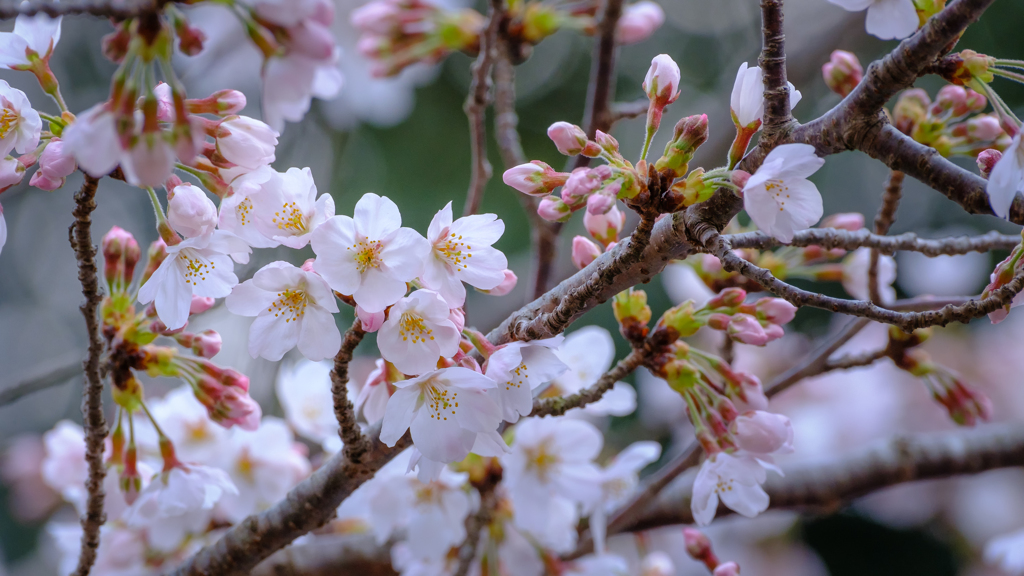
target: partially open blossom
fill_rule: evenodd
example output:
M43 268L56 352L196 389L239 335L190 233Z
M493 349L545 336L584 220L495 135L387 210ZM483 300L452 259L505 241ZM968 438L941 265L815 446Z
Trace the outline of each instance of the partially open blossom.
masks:
M67 176L74 172L77 167L74 157L64 152L64 142L54 136L49 142L39 157L38 168L30 181L30 185L45 190L54 190L63 185Z
M10 86L6 81L0 80L0 114L0 156L5 156L13 150L23 154L29 152L38 145L42 126L42 122L38 113L32 107L26 95L21 91ZM2 54L2 47L0 47L0 54Z
M190 184L183 184L174 188L169 196L167 212L167 219L172 228L187 238L193 238L205 235L213 232L217 224L217 211L216 207L203 190Z
M848 95L861 80L863 76L863 69L858 59L853 53L841 50L834 50L831 55L829 62L823 65L822 72L825 82L832 91L844 97Z
M665 15L660 5L650 0L643 0L625 6L621 16L616 25L616 40L623 45L634 44L647 39L664 23Z
M989 201L994 213L1003 218L1007 218L1014 199L1020 193L1024 193L1024 145L1021 140L1024 136L1024 130L1018 132L991 171L986 189L989 197Z
M866 26L867 32L883 40L894 39L901 39L911 35L918 29L919 19L913 0L828 0L833 4L837 5L848 11L855 12L867 9Z
M511 292L517 284L518 279L515 273L509 269L503 270L503 280L495 287L489 290L481 291L487 294L494 296L504 296Z
M53 18L41 13L32 16L20 15L16 18L13 32L0 32L0 68L9 69L21 69L29 67L32 62L30 55L35 55L46 60L52 53L60 38L62 17Z
M357 202L353 218L341 215L333 217L314 231L311 245L317 256L314 267L327 281L331 288L351 297L367 312L381 311L402 298L408 289L405 283L421 275L425 261L430 252L430 244L414 230L401 227L401 216L396 203L385 197L368 192Z
M583 236L576 235L573 239L571 256L573 264L580 269L584 268L596 259L601 253L601 249L594 242Z
M497 387L488 392L501 406L504 420L511 423L518 421L519 417L528 415L532 410L534 390L565 372L568 368L552 350L563 342L561 335L553 338L528 342L512 342L498 349L488 358L485 375L497 383Z
M262 357L275 361L280 360L287 351L296 346L308 360L317 361L332 357L341 345L341 335L332 315L339 311L334 295L325 281L316 273L303 270L285 262L278 261L269 264L255 273L252 279L235 286L225 303L230 311L236 314L256 317L249 331L249 353L253 358Z
M496 386L494 381L481 374L462 367L452 367L428 373L416 378L394 383L398 390L389 398L379 439L388 446L393 446L410 429L414 445L425 457L437 462L454 462L464 459L478 442L478 437L483 437L493 444L506 445L496 431L501 419L501 410L486 391Z
M516 166L507 170L503 174L503 183L523 193L534 196L542 196L549 193L557 187L566 183L570 174L559 173L545 163L536 160L529 163Z
M720 500L731 509L744 516L752 518L767 509L770 499L761 486L766 479L766 473L763 467L751 456L740 454L734 455L721 452L708 457L701 466L694 481L691 507L694 519L699 526L707 526L714 517Z
M217 150L225 160L249 170L253 170L271 163L275 160L275 148L278 142L279 133L263 122L244 116L234 116L224 119L216 128L216 142Z
M256 228L266 237L292 248L302 248L310 242L315 230L334 216L335 210L333 197L329 194L323 194L317 197L317 188L309 168L300 169L293 167L282 173L274 171L268 173L269 178L261 184L259 192L250 195Z
M759 128L764 114L764 86L762 78L762 70L756 66L751 67L745 62L739 67L731 94L730 104L734 122L738 127L755 130ZM802 93L789 82L789 99L791 108L795 107L802 98Z
M794 434L791 422L786 416L758 410L742 414L733 421L732 432L736 440L738 448L757 457L767 456L778 453L791 453L793 449L793 438Z
M734 314L728 322L726 330L729 335L733 340L746 344L757 346L762 346L768 343L771 339L763 326L752 316L745 314Z
M93 177L103 177L117 167L123 154L113 114L103 102L77 115L75 121L64 129L61 136L65 144L65 150L70 152L83 170Z
M790 242L795 232L813 225L821 218L823 211L821 195L815 185L807 179L825 163L816 155L814 147L806 144L783 144L773 149L755 173L751 176L743 190L744 206L748 214L761 231L786 243Z
M432 247L431 253L426 260L422 276L423 283L426 287L436 291L455 309L465 303L466 291L463 282L482 290L493 289L505 279L504 272L508 264L504 254L491 246L501 237L505 229L504 222L493 214L469 215L453 221L452 207L450 201L443 209L436 213L428 228L427 239Z
M675 101L679 95L680 69L672 58L665 54L660 54L652 59L651 65L643 83L643 88L654 106L663 107Z
M584 131L579 127L564 121L559 121L551 125L547 131L547 135L555 144L560 153L571 156L581 153L586 145L588 140Z
M449 305L438 293L428 290L417 290L407 297L399 300L388 310L388 318L379 331L377 340L381 355L404 374L416 375L435 370L439 359L453 356L459 349L460 333L450 319Z

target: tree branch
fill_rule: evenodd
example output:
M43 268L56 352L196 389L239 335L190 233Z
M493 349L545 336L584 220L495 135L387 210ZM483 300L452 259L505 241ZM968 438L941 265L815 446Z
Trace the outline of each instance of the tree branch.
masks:
M895 218L902 193L902 185L904 178L904 173L893 169L889 175L880 206L874 222L874 233L881 235L887 234ZM876 249L872 249L870 255L868 274L869 299L876 304L882 302L878 284L878 266L880 258L880 252Z
M53 18L66 15L88 15L123 20L157 12L161 10L168 4L179 0L158 0L127 3L95 1L85 2L81 1L75 2L32 1L13 5L0 6L0 19L10 19L20 15L32 16L38 14L44 14Z
M490 77L495 57L495 51L499 27L504 16L503 0L492 0L490 18L487 28L480 36L480 52L472 68L472 79L464 109L469 121L471 149L471 177L463 216L478 213L486 185L492 174L492 169L487 157L486 126L486 111L488 103L488 93L491 85Z
M339 435L344 445L344 455L351 462L359 462L364 454L370 449L370 441L361 431L355 417L355 409L347 394L348 374L348 368L353 356L353 352L365 335L361 320L357 317L350 328L346 332L339 350L334 359L334 366L331 372L332 391L334 411L339 424Z
M96 251L91 234L91 214L96 209L95 197L99 180L86 174L82 187L75 195L74 222L69 230L69 238L78 263L78 275L85 301L79 308L85 319L89 340L88 355L83 364L86 380L83 389L82 411L86 448L86 460L88 467L86 512L80 519L83 530L80 555L74 576L87 576L95 562L100 538L100 528L105 522L103 483L106 471L103 460L104 446L107 430L102 401L103 386L99 365L104 346L101 338L98 311L101 300L97 276Z
M920 239L915 233L908 233L892 236L884 236L872 233L865 229L853 231L825 228L798 231L789 244L784 244L776 239L759 232L753 232L722 236L733 249L744 248L766 249L784 246L804 247L815 245L826 249L841 248L847 250L853 250L864 247L875 249L884 254L891 255L898 251L909 251L922 253L931 257L942 255L958 255L973 252L985 253L991 250L1010 250L1021 242L1021 235L1005 235L994 231L975 237L964 236L934 240Z
M5 406L33 393L63 384L72 378L82 373L81 353L75 353L66 358L61 358L57 361L52 361L41 371L10 386L4 387L0 391L0 406Z
M761 0L760 5L762 13L762 51L758 61L763 72L764 94L764 114L761 146L768 148L774 147L774 140L793 123L789 100L789 92L786 65L783 0Z
M569 396L549 398L538 398L534 400L533 409L530 415L536 417L564 415L568 411L572 409L582 407L597 401L620 380L626 377L643 364L649 356L649 352L644 348L635 348L626 357L621 360L610 370L601 376L594 384L589 387Z

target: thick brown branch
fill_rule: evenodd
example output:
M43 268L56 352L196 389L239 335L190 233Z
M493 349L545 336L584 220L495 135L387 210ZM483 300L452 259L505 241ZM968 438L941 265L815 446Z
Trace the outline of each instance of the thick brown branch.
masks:
M79 307L85 319L89 342L88 355L83 364L85 374L82 407L88 469L86 511L81 517L82 533L80 558L74 576L87 576L95 562L100 538L100 528L105 522L103 481L106 473L103 458L107 426L104 415L102 398L103 388L99 365L104 346L100 333L98 309L102 299L97 278L96 251L91 234L91 214L96 209L95 197L99 179L86 175L82 187L75 195L74 223L69 230L69 236L78 264L78 276L85 302Z
M803 247L815 245L827 249L839 248L850 250L865 247L876 249L883 254L893 254L898 251L907 251L918 252L931 257L942 255L957 255L972 252L987 252L991 250L1008 250L1020 243L1020 235L1006 235L995 232L990 232L980 236L972 237L965 236L932 240L919 238L915 233L909 233L893 236L881 236L864 229L855 232L828 228L798 231L789 246ZM745 248L768 249L784 245L776 239L759 232L751 232L724 236L732 248Z
M886 487L910 481L943 478L956 475L980 473L992 469L1024 465L1024 428L1018 425L1003 425L974 430L902 436L887 440L824 464L812 464L784 467L785 477L771 475L764 487L771 499L771 508L815 508L834 509L853 499ZM690 506L693 476L687 474L668 487L628 530L645 530L660 526L693 523ZM720 506L719 515L732 513Z
M173 0L157 0L153 2L147 1L126 3L106 1L75 2L33 1L12 5L0 6L0 19L10 19L20 15L28 15L43 14L53 17L68 15L88 15L123 20L157 12Z
M371 576L398 576L392 568L389 546L378 546L373 534L366 534L320 534L300 544L295 544L277 552L261 563L251 572L251 576L335 576L348 575Z
M762 51L758 61L763 73L765 104L761 145L769 148L774 146L774 139L787 128L792 121L789 99L789 91L786 66L783 0L761 0L760 4L762 13Z
M902 185L904 178L904 173L894 170L890 172L882 198L882 202L874 222L874 233L882 235L887 234L895 218L902 192ZM876 249L872 249L870 255L868 274L869 299L876 304L882 302L878 283L878 267L881 253Z
M632 350L630 354L618 362L612 369L601 376L593 385L570 396L549 398L539 398L535 400L531 416L540 417L552 415L560 416L572 409L582 407L597 401L620 380L626 377L638 368L648 358L648 353L644 348Z
M331 372L332 390L334 409L339 425L339 434L344 445L344 455L351 462L360 462L362 457L370 448L370 441L361 431L355 417L355 409L352 403L348 398L348 366L352 359L354 351L365 335L361 320L357 317L350 328L346 332L339 350L334 359L334 366Z
M469 121L471 150L471 176L463 216L478 213L486 185L492 174L492 168L487 157L486 128L486 111L488 104L488 95L491 85L490 78L495 58L498 30L504 15L503 0L492 0L489 24L480 38L480 52L472 68L472 79L464 109Z

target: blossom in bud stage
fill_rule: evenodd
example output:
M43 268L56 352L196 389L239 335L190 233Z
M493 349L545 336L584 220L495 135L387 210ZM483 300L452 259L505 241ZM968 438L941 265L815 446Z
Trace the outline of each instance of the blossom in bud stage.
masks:
M585 199L589 200L592 193L600 188L607 179L611 177L613 173L610 167L605 164L594 169L583 167L575 169L570 174L563 187L560 196L565 203L572 206L577 206Z
M352 11L350 19L353 27L362 32L378 34L388 34L400 26L400 16L401 9L397 3L376 1L367 3Z
M1024 146L1021 141L1024 136L1024 129L1015 135L1009 147L1003 152L1002 156L991 170L986 188L990 204L995 214L1003 218L1007 218L1014 199L1018 193L1024 193Z
M0 33L0 68L7 69L26 69L32 66L32 55L37 56L42 60L48 59L60 38L62 17L52 18L44 14L38 14L33 16L20 15L16 18L13 32L6 32Z
M16 185L22 181L26 170L24 164L17 159L10 156L0 159L0 192L8 189Z
M482 290L493 289L505 279L504 272L508 264L504 254L491 246L501 237L505 229L504 222L492 214L469 215L453 221L451 201L434 216L428 228L427 238L433 249L426 260L422 276L423 285L438 292L452 308L462 307L467 293L463 282Z
M130 184L141 187L154 187L161 186L171 174L176 156L170 142L165 138L163 133L158 130L153 132L143 132L136 141L124 154L121 159L121 166L127 180Z
M592 241L585 237L577 235L573 239L571 257L573 264L579 269L583 269L601 255L601 248Z
M492 446L506 446L496 430L502 418L501 409L486 392L497 384L482 374L460 367L451 367L425 374L416 378L393 383L397 389L388 401L379 438L388 446L393 446L409 429L416 448L428 459L438 462L448 463L462 460L483 441Z
M973 141L990 142L995 142L1005 134L997 117L990 115L974 116L965 123L968 135Z
M62 138L65 143L65 150L70 152L83 170L93 177L102 177L114 170L121 160L123 153L116 127L115 115L101 103L76 116L76 120L62 131Z
M720 500L728 507L741 515L752 518L767 509L770 499L761 486L766 479L766 471L754 457L740 453L735 455L721 452L709 456L701 466L694 481L691 508L694 519L699 526L707 526L714 517Z
M55 190L63 185L67 176L74 172L77 167L74 157L64 153L64 142L54 136L46 146L39 158L37 171L30 180L30 185L49 191Z
M648 97L654 107L663 108L677 99L679 95L680 71L678 66L671 57L665 54L660 54L652 59L651 65L648 71L642 86Z
M832 91L844 97L848 95L863 78L863 69L858 59L853 53L841 50L836 50L831 54L830 61L823 65L822 72L825 82Z
M739 128L757 130L760 126L764 113L764 108L762 70L758 66L751 67L745 62L739 67L731 94L730 103L733 120ZM791 110L802 98L802 93L789 83L789 97Z
M528 342L513 342L501 347L488 357L485 375L496 382L497 386L487 392L501 408L504 420L511 423L517 422L521 416L529 415L533 408L533 391L565 372L568 368L551 349L560 346L564 338L559 335L553 338Z
M758 410L742 414L733 421L731 431L735 439L738 448L758 458L764 460L774 454L787 454L793 452L793 428L789 419L782 415Z
M852 231L854 232L864 228L865 219L863 214L854 212L848 213L839 213L833 214L825 218L820 224L820 228L831 228Z
M191 384L195 397L206 408L209 419L226 428L237 426L245 430L255 430L259 425L261 414L261 408L248 394L249 381L247 377L232 369L220 368L208 363L202 364L203 372L194 377L185 375L192 378Z
M355 305L355 311L356 315L361 321L363 330L370 333L378 331L384 323L386 319L386 315L384 311L374 312L373 313L365 311L362 307Z
M194 335L191 341L190 347L193 353L202 358L211 358L220 352L222 345L222 339L219 333L213 330L209 329Z
M751 177L743 189L744 207L753 221L761 231L786 243L790 242L795 232L813 225L821 218L823 211L821 195L815 185L806 179L824 165L824 160L816 155L814 147L806 144L783 144L775 148L768 154L763 163Z
M655 163L655 167L659 172L670 168L675 176L680 177L686 174L689 162L692 158L697 148L707 141L708 135L708 120L706 114L684 117L675 126L673 139L667 144L662 157Z
M260 357L275 361L280 360L286 352L296 346L308 360L317 361L334 356L341 344L341 336L332 314L339 311L334 295L325 281L316 273L303 270L285 262L278 261L269 264L255 273L252 279L235 286L225 303L230 311L238 315L256 317L249 331L249 353L253 358Z
M613 315L620 326L620 330L625 334L632 332L639 336L646 336L645 330L653 314L647 302L647 295L645 291L634 288L630 288L615 295L612 302Z
M480 291L493 296L504 296L511 292L517 284L518 279L515 273L509 269L505 269L503 272L504 279L497 286L489 290Z
M976 160L981 176L987 179L989 178L993 169L1002 157L1002 152L996 149L986 149L979 154Z
M893 123L898 130L908 135L912 134L915 127L927 118L928 108L931 104L931 100L927 92L917 87L902 91L893 109Z
M867 9L866 24L866 32L884 40L907 38L916 31L920 22L915 5L913 0L830 0L828 1L852 13Z
M134 237L128 232L114 225L109 232L104 236L101 243L104 260L104 270L105 278L111 290L124 290L131 284L135 267L141 256L140 248Z
M428 290L417 290L407 297L399 299L389 310L388 318L380 329L377 338L378 347L382 356L404 374L416 375L435 370L440 357L452 357L459 350L460 332L450 319L449 305L439 293Z
M542 196L548 194L557 187L565 184L570 174L559 173L545 163L536 160L529 163L520 165L507 170L503 174L503 180L505 184L523 193L533 196Z
M266 174L270 177L261 184L259 192L250 195L255 226L264 236L291 248L299 249L307 245L318 227L331 219L336 212L333 197L329 194L324 194L317 198L317 188L309 168L300 169L292 167L284 173L274 171Z
M769 322L776 325L781 326L786 324L793 320L797 311L797 307L785 300L780 298L762 298L756 302L755 307L759 317L763 318Z
M247 101L244 93L237 90L229 89L225 89L214 93L205 99L196 99L186 100L187 111L192 114L214 114L220 116L227 116L236 114L245 108Z
M216 298L227 296L239 281L233 271L233 263L228 253L249 252L249 247L241 240L232 234L220 231L215 231L210 234L185 240L178 244L166 248L167 256L140 288L138 297L141 304L153 302L159 317L169 329L174 330L183 327L187 320L193 295Z
M353 218L341 215L333 217L315 230L311 242L313 251L318 255L313 268L324 277L333 290L352 297L366 312L378 312L397 302L407 291L406 282L420 276L431 249L429 242L412 229L401 227L401 216L396 203L385 197L368 192L357 202Z
M583 221L587 232L606 248L611 244L617 242L621 231L625 223L626 215L620 211L616 205L613 205L606 213L593 214L588 210L585 212Z
M708 566L716 566L719 562L713 551L712 545L709 539L700 531L694 528L683 528L683 533L686 553L693 559L703 562Z
M856 250L843 260L843 276L842 283L845 290L853 297L860 300L870 300L870 294L868 273L870 265L870 256L871 250L867 248L861 248ZM895 259L890 256L880 255L877 268L878 290L882 303L890 303L896 300L896 292L892 285L897 275Z
M739 576L740 572L740 567L735 561L730 561L721 564L713 570L713 576Z
M568 156L573 156L581 153L587 144L588 140L584 131L579 127L564 121L554 122L548 129L546 133L555 144L559 152Z
M1003 535L993 539L986 544L984 551L984 560L987 564L996 566L1009 574L1019 574L1024 573L1024 529Z
M553 196L544 196L538 204L537 213L543 219L550 222L563 222L568 220L572 213L572 209L567 204L557 197Z
M569 367L567 371L553 380L551 386L545 394L571 395L594 384L611 366L615 356L614 340L608 331L598 326L586 326L569 334L556 352L560 360ZM631 386L623 382L617 382L601 399L580 409L583 413L598 416L612 415L621 416L631 414L636 408L636 392Z
M735 314L728 322L726 329L729 336L735 341L756 346L762 346L768 343L772 339L755 317L745 314Z
M169 195L167 211L167 220L173 229L187 238L195 238L212 233L217 226L217 208L202 189L190 184L183 184L174 188Z
M647 39L664 23L665 15L660 5L650 0L643 0L625 6L621 16L616 25L616 38L619 44L625 45L638 43Z
M596 194L592 194L587 200L587 213L595 215L603 215L607 213L616 205L617 188L614 184L607 187L603 191Z
M0 130L0 156L5 156L14 150L22 154L29 152L38 145L42 126L42 122L38 113L32 107L26 95L21 91L11 87L6 81L0 80Z
M275 149L278 142L279 133L263 122L244 116L229 116L218 124L216 130L216 149L225 160L248 170L253 170L271 164L275 159Z

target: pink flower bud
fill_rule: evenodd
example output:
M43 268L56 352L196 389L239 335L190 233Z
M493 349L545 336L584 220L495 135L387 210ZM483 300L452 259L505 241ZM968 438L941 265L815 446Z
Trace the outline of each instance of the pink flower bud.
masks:
M863 69L857 57L852 53L840 50L836 50L831 54L830 61L822 66L822 72L825 82L832 91L845 98L863 78Z
M585 132L579 127L564 121L560 121L553 124L548 128L547 133L549 137L555 144L560 153L569 156L573 156L582 152L588 141Z
M584 225L587 231L592 236L607 248L611 244L617 241L620 233L624 225L626 217L624 213L620 211L616 205L613 205L610 210L603 214L592 214L588 209L584 214Z
M113 226L109 232L102 239L101 245L104 258L104 272L106 281L111 288L125 288L131 283L135 267L141 256L140 248L133 235L117 226Z
M981 112L986 108L988 103L986 96L978 93L970 89L966 89L966 104L968 112Z
M751 174L745 171L741 170L733 170L730 174L730 181L735 185L742 190L745 187L751 176Z
M217 150L224 159L234 164L250 170L254 170L272 163L275 159L275 149L278 142L279 133L263 122L255 119L243 116L233 116L225 119L219 124L216 133L216 142Z
M734 340L746 344L758 346L763 346L770 340L764 329L758 321L752 316L745 314L735 314L729 324L727 330L728 334Z
M622 15L617 23L616 30L616 38L620 44L625 45L638 43L650 37L656 30L662 26L665 20L665 14L660 5L649 0L642 0L624 7Z
M202 313L212 308L215 303L215 299L211 297L202 297L193 295L190 305L189 314L193 315Z
M798 308L787 301L780 298L761 298L755 305L757 312L765 319L773 324L781 326L791 322Z
M167 214L167 220L173 229L188 238L193 238L212 233L218 222L217 208L201 189L190 184L184 184L173 189L169 196Z
M864 228L865 219L862 213L839 213L833 214L827 217L821 222L820 227L846 230L851 231L857 231Z
M783 415L762 411L751 411L737 417L732 425L732 431L738 447L756 456L761 455L765 456L777 453L793 453L793 442L794 434L792 425L789 419Z
M63 186L65 180L63 178L57 179L49 178L43 171L39 170L31 177L29 184L32 186L45 191L53 191Z
M706 303L706 307L710 309L723 308L730 308L741 305L745 301L747 294L742 288L731 287L722 290L721 292L712 298Z
M211 358L219 352L222 346L222 338L216 331L209 329L194 335L191 347L192 352L198 356L204 358Z
M174 119L174 105L171 87L167 83L161 82L153 89L157 100L156 116L158 121L165 122L172 122Z
M769 342L776 340L784 336L784 330L780 325L776 324L769 324L763 327Z
M951 85L946 85L937 92L935 101L932 107L932 115L939 115L946 111L951 111L955 117L964 115L968 112L967 97L967 92L965 88L961 86Z
M574 265L579 269L583 269L597 258L601 254L601 250L595 243L583 236L574 236L572 244L572 251L571 258Z
M1004 132L1000 123L996 117L989 115L983 115L974 117L967 121L967 130L968 134L973 140L989 142L993 142L1003 136Z
M380 329L386 318L385 312L383 310L375 313L366 312L363 308L356 304L355 311L356 315L360 320L364 331L372 333Z
M665 54L660 54L653 59L642 86L654 106L659 108L663 108L677 99L679 95L680 71L678 66L671 57Z
M739 565L735 562L732 561L720 564L713 570L713 576L739 576L740 572Z
M598 130L595 136L595 141L601 148L610 153L618 153L619 145L618 141L611 135Z
M546 196L540 202L537 209L538 215L545 220L553 222L558 222L567 220L572 212L569 206L564 203L561 199L553 196Z
M713 554L711 542L703 533L694 528L684 528L683 532L685 547L687 554L696 560L704 562L707 557Z
M489 290L481 291L484 293L494 296L504 296L511 292L515 287L517 283L517 275L512 271L507 268L504 272L504 278L499 285Z
M711 313L707 319L707 326L715 330L726 330L732 317L726 314L720 313Z
M581 201L588 196L601 186L603 179L597 170L581 167L573 170L562 189L560 196L565 203L571 206L578 205Z
M606 215L611 209L615 207L616 201L615 195L605 193L607 190L591 195L587 200L587 213L595 215Z
M455 308L450 310L449 320L454 324L459 333L461 333L465 327L465 315L464 311L460 308Z
M334 22L335 14L334 3L330 0L318 0L315 4L312 13L309 17L310 20L317 22L325 26L331 26Z
M397 4L383 0L375 0L364 5L351 12L350 21L353 27L363 32L385 35L391 33L400 23L401 10Z
M523 193L534 196L540 196L548 194L556 187L565 184L570 174L558 173L545 163L540 161L533 161L526 164L519 165L505 171L503 175L503 180L505 184Z
M76 170L77 166L73 155L69 153L65 153L64 142L57 138L53 138L45 148L39 158L39 170L45 173L48 178L62 180Z
M977 164L982 176L987 179L991 173L992 170L1002 157L1002 152L995 149L987 149L980 153L977 158Z
M329 60L333 55L336 44L333 34L327 26L311 20L305 20L287 30L289 41L288 45L289 51L316 60Z

